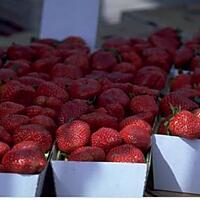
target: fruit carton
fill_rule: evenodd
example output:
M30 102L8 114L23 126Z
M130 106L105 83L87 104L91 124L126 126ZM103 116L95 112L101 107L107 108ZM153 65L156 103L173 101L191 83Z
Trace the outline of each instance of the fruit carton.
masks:
M70 161L52 160L51 162L53 170L55 188L57 196L64 197L128 197L142 197L144 193L147 178L148 174L149 162L145 163L120 163L98 162L84 162Z
M200 194L200 170L199 172L200 164L200 139L190 140L183 138L173 136L159 135L155 134L152 138L152 157L153 169L154 185L154 189L159 190L173 191L180 192L189 193Z

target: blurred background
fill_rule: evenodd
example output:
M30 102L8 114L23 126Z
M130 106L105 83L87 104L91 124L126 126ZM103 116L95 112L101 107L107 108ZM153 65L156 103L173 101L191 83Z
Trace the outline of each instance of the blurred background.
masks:
M101 0L100 14L97 39L97 44L101 43L102 39L115 35L126 36L145 36L157 28L165 26L172 26L180 29L184 31L184 36L187 38L200 31L200 0ZM40 27L40 23L43 1L41 0L0 0L0 46L6 46L10 44L14 41L21 44L29 42L31 37L35 36L36 38L39 33Z

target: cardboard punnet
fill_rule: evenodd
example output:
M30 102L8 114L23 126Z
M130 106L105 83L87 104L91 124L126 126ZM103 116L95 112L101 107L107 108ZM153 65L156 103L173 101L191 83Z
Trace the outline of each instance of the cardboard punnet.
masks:
M173 136L159 135L156 134L152 136L152 153L153 169L154 185L154 189L189 193L200 194L200 170L199 172L200 166L200 139L190 140L183 138Z
M148 173L149 163L120 163L98 162L88 162L66 161L52 160L51 163L53 170L54 181L56 193L57 196L62 197L141 197L143 196L146 184L146 180Z

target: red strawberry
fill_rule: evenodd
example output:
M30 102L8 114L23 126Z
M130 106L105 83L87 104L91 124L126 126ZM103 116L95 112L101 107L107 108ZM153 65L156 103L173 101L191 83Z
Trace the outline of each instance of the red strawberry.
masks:
M98 50L100 51L96 51L92 56L91 60L91 64L94 69L101 70L108 70L115 66L117 63L117 61L113 54L111 52L107 52L102 50Z
M122 142L122 140L120 136L119 132L111 128L103 128L105 127L98 129L97 131L92 134L91 138L91 142L92 146L96 147L100 147L101 148L107 152L112 148L121 144Z
M200 68L200 56L196 55L198 56L194 56L191 61L190 65L190 69L193 70L197 69L195 68Z
M89 141L90 133L90 129L89 125L85 122L78 120L76 120L69 124L64 124L60 126L57 130L56 135L56 140L59 150L69 153L75 150L80 147L87 145L87 144Z
M183 110L194 110L194 109L199 107L198 104L197 104L188 98L186 97L174 94L168 94L160 101L160 105L159 110L163 116L167 116L171 114L172 113L171 106L175 107L179 107Z
M135 122L135 120L143 120L152 125L154 121L155 114L151 112L145 112L143 113L139 113L135 115L128 117L124 119L120 122L120 129L124 128L126 126L131 124Z
M49 117L55 119L57 118L57 112L54 110L50 108L46 107L45 106L42 110L41 114Z
M98 80L100 80L104 78L108 75L108 72L98 70L94 70L89 74L84 77L86 78Z
M41 151L40 147L37 142L31 141L23 141L19 143L14 145L12 149L14 151L21 150L24 149L22 150L31 149L36 149L37 151L37 149Z
M185 88L181 88L174 91L169 94L174 94L180 96L186 97L188 98L199 97L200 95L200 91L199 91L196 89L189 88L187 87L183 87Z
M26 107L25 112L27 116L32 117L38 115L42 113L42 107L40 106L35 105L31 105L31 106Z
M83 146L85 147L81 147L72 152L69 156L68 160L71 161L104 161L105 159L105 154L103 150L101 148L97 147Z
M28 73L27 76L29 76L42 79L46 81L49 81L50 79L50 75L46 74L47 73L37 72L30 72L32 73Z
M98 105L103 107L109 104L118 103L122 105L123 107L127 107L129 103L129 101L130 101L128 96L127 96L125 92L120 89L116 88L113 88L106 90L101 93L101 94L98 98Z
M37 87L38 87L42 84L46 82L43 80L44 79L28 76L23 76L18 79L19 82L24 84L27 85L32 86L32 87L37 89Z
M2 159L2 158L10 149L10 148L6 143L2 142L0 142L0 159Z
M7 131L12 132L17 128L22 125L24 124L28 124L30 120L29 117L28 117L24 115L15 114L12 114L5 116L0 119L0 125L4 127Z
M72 81L72 79L64 77L54 77L52 80L52 82L56 84L58 86L62 88L67 90L69 87Z
M130 103L130 109L134 112L132 113L138 114L136 113L151 112L157 114L158 112L158 105L157 105L155 100L154 97L147 95L142 95L134 97L133 97Z
M171 89L172 91L182 88L188 87L188 88L192 87L191 82L191 75L187 74L181 74L179 75L172 80L171 85Z
M69 88L69 92L71 97L73 98L88 99L93 97L99 94L101 87L97 80L92 79L82 78L81 79L75 80L72 82Z
M150 148L151 142L151 132L147 131L147 129L142 126L145 126L146 124L145 120L144 122L144 125L135 124L134 123L126 126L120 131L121 138L123 139L125 143L129 144L133 144L134 146L138 148L144 152L145 152Z
M106 109L110 115L115 117L119 119L120 120L124 118L125 112L124 114L124 109L122 105L118 103L114 103L112 104L108 104L106 105Z
M200 68L196 68L194 71L194 73L192 75L192 83L195 88L200 88Z
M5 68L1 68L0 71L0 79L1 83L8 82L9 81L17 78L17 76L15 72L13 70Z
M134 78L134 75L131 73L114 72L113 72L111 73L109 73L106 77L113 82L117 83L121 83L132 82Z
M74 99L74 100L69 101L62 105L62 106L58 115L58 122L60 125L71 121L77 119L83 114L89 111L89 107L87 103L87 101L78 99Z
M158 134L169 135L168 125L166 123L169 119L164 118L162 119L161 120L159 124L158 131L157 130Z
M51 72L51 77L66 77L72 79L78 79L82 77L83 76L82 72L79 67L75 66L75 65L58 63L59 64L54 65L54 66L51 71L50 74Z
M129 144L126 144L112 148L109 152L106 157L106 161L111 162L123 162L140 163L144 163L145 161L145 159L143 153L137 148L133 145Z
M11 135L6 131L4 127L0 126L0 141L1 141L7 144L10 144L12 141Z
M47 163L46 159L44 155L40 150L32 149L23 149L19 150L12 150L6 153L3 158L2 161L2 163L6 172L20 173L25 174L29 174L38 173L42 171L45 167Z
M193 114L197 117L200 118L200 108L193 110Z
M49 107L56 110L57 110L58 108L59 110L62 105L62 101L59 99L55 97L39 96L34 100L34 102L35 104L41 106L45 107Z
M32 67L32 69L36 72L42 72L46 73L50 72L50 71L55 64L59 62L60 59L58 57L54 57L50 56L52 57L48 57L40 59L34 62L31 67Z
M66 38L66 40L65 38L63 42L67 44L78 44L84 46L86 45L86 43L83 38L82 38L78 36L70 36Z
M177 136L184 137L190 139L196 139L200 137L200 119L197 117L192 113L188 111L184 110L183 110L177 114L170 120L169 125L169 129L171 134Z
M30 66L29 62L28 62L25 60L13 60L15 61L10 61L7 63L6 63L4 67L14 70L17 74L19 76L23 76L30 72L31 68L30 70Z
M159 94L159 90L151 89L147 87L135 85L132 85L132 89L130 93L134 95L134 96L143 95L158 96Z
M67 92L63 89L59 87L55 84L51 82L46 82L42 84L41 84L36 91L36 96L41 96L56 97L62 101L67 101L69 97Z
M0 117L1 117L5 116L9 114L13 114L22 113L23 112L25 107L23 105L8 101L4 102L3 101L0 105Z
M46 130L43 126L35 124L29 124L27 125L23 125L16 129L14 134L13 135L13 140L15 144L19 143L23 141L32 141L37 142L43 152L50 150L52 143L52 137L49 131Z
M112 71L116 71L124 73L133 73L133 74L137 71L136 67L132 64L127 62L122 62L114 66L114 69L113 67Z
M44 39L38 39L34 40L34 44L35 43L46 45L50 47L53 46L54 47L58 42L59 41L51 38L46 38Z
M42 126L51 132L54 132L55 128L56 130L56 125L53 119L47 116L43 115L38 115L34 117L30 120L32 124L38 124Z
M114 117L102 112L93 112L91 113L82 115L80 118L82 120L86 122L91 126L89 127L93 130L96 130L102 127L106 127L116 129L117 131L118 127L117 118Z

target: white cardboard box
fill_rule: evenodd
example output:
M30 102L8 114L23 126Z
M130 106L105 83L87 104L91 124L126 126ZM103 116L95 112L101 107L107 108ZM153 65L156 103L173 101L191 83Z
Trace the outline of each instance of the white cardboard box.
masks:
M57 196L62 197L125 197L143 197L146 182L147 172L147 164L120 163L98 162L87 162L65 161L53 161L51 162L53 170L54 182Z
M189 193L200 194L200 140L198 139L194 140L190 140L183 138L173 136L159 135L155 134L152 138L152 153L153 169L154 185L154 189Z

